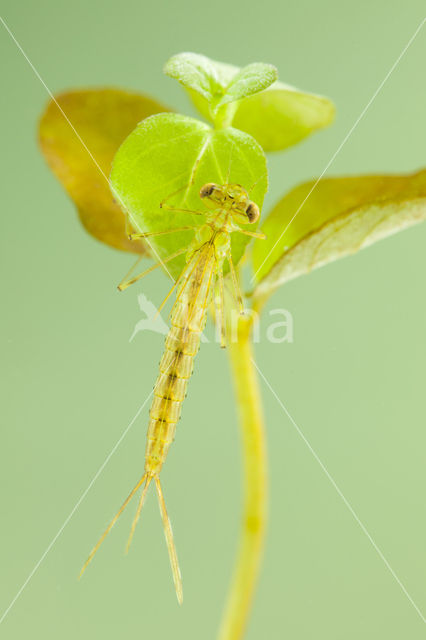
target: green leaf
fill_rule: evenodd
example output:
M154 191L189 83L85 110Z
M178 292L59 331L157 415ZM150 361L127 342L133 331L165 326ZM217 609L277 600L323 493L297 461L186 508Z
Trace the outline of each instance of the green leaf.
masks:
M315 186L314 181L300 185L287 194L275 207L266 220L262 229L267 234L267 240L255 244L253 254L253 266L258 283L253 294L260 299L269 295L278 287L288 281L335 260L353 253L377 241L426 219L426 170L406 176L368 176L324 179Z
M232 128L216 130L197 120L177 114L159 114L145 120L129 135L116 154L111 175L112 190L128 212L133 225L141 232L160 231L190 225L198 226L204 223L201 216L169 211L159 206L166 198L166 205L202 211L205 207L198 194L202 185L208 182L225 183L235 181L251 191L250 196L261 208L267 187L266 158L256 141L246 134ZM162 260L181 248L188 246L193 236L194 231L182 231L148 239ZM237 263L242 256L249 237L236 233L232 233L232 248L233 260ZM186 260L183 256L166 265L172 276L177 278Z
M192 89L204 97L209 103L218 97L222 96L228 83L232 77L231 66L228 73L225 65L218 66L218 64L203 55L187 52L173 55L164 66L164 73L169 76L179 81L185 88Z
M268 87L277 80L278 73L276 68L272 65L261 63L253 63L240 70L227 86L225 96L218 102L217 108L225 104L233 102L260 92Z
M214 61L202 55L191 53L182 53L174 56L167 62L164 69L165 73L179 81L186 89L194 105L206 119L211 120L217 126L233 126L252 135L266 151L282 150L300 141L315 131L328 125L334 120L335 110L333 103L325 97L301 91L277 81L277 69L272 65L260 63L253 63L241 69L237 67Z
M164 68L164 72L171 77L179 81L189 92L198 94L206 103L203 107L203 114L209 119L220 122L221 126L226 125L226 120L224 106L264 90L277 79L277 70L273 65L261 63L252 63L242 69L212 60L200 54L185 52L176 55L169 59ZM217 119L216 116L221 108L223 113Z
M280 82L276 82L271 86L262 92L247 98L239 102L232 121L232 125L252 135L266 151L276 151L285 149L299 142L314 132L331 124L335 115L335 107L329 99L322 96L304 92Z
M120 208L114 200L109 187L108 179L113 157L121 143L140 121L154 113L169 111L166 107L146 96L116 89L88 89L76 91L68 91L55 97L60 109L52 99L41 117L39 128L39 141L41 149L50 168L62 184L77 207L81 222L89 233L97 239L111 246L122 250L141 253L145 245L141 242L130 242L124 231L124 217ZM79 139L62 112L63 111L81 138Z

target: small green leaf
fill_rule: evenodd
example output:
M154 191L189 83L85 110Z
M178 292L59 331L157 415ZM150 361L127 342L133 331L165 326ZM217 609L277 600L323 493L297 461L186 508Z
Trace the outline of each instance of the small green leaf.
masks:
M328 125L334 120L335 110L333 103L327 98L314 94L306 93L277 81L277 71L274 66L262 63L253 63L241 69L237 67L214 61L202 55L191 53L182 53L174 56L167 62L164 69L165 73L179 81L186 89L194 105L206 119L211 120L217 126L233 126L252 135L266 151L282 150L297 143L315 131Z
M273 65L261 63L253 63L241 69L228 85L224 97L218 102L217 109L225 104L233 102L260 92L268 87L277 80L278 74L277 70Z
M202 185L208 182L236 182L251 190L250 196L261 208L267 187L267 173L265 156L256 141L246 134L231 128L216 130L197 120L177 114L159 114L143 121L126 139L115 156L111 176L111 188L128 212L133 225L141 232L160 231L190 225L198 226L204 223L201 216L167 210L159 205L165 199L168 206L203 211L205 207L198 194ZM162 259L187 246L193 237L194 231L183 231L150 238L150 243ZM232 252L235 263L241 258L249 238L235 232L232 236ZM185 257L180 257L168 264L168 269L173 277L177 277L183 268Z
M253 254L253 266L258 284L253 294L260 299L266 297L282 284L330 262L351 254L379 240L426 219L426 170L406 176L371 176L324 179L315 186L314 181L300 185L287 194L276 206L266 220L262 230L267 234L267 240L255 244Z
M172 56L164 66L164 73L169 76L179 81L185 88L194 90L204 97L209 103L216 98L220 98L224 93L226 86L233 75L227 75L224 66L223 73L217 63L202 55L189 52L185 52Z
M277 70L273 65L258 63L250 64L242 69L212 60L200 54L185 52L176 55L169 59L164 68L164 72L171 77L179 81L191 94L196 93L205 103L202 107L202 112L207 118L226 126L234 111L225 111L225 106L266 89L277 79ZM217 119L218 111L223 110Z
M335 114L335 107L329 99L322 96L304 92L280 82L276 82L267 89L239 102L232 121L232 125L252 135L266 151L276 151L285 149L299 142L314 132L327 126L333 121Z
M122 250L141 253L145 245L141 242L130 242L125 234L123 213L113 198L108 182L113 157L120 144L141 120L155 113L169 110L166 107L144 95L132 93L128 91L107 88L69 91L56 96L56 100L70 122L64 116L55 101L51 100L41 118L39 128L39 141L41 149L50 168L62 184L77 207L81 222L89 233L97 239L109 245ZM84 143L78 138L70 123L79 134Z

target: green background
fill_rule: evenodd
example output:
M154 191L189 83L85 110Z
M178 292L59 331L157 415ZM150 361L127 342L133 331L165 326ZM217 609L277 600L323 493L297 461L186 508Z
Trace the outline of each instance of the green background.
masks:
M133 259L98 243L82 231L70 201L43 162L36 145L36 122L47 100L46 91L4 29L0 36L2 87L1 343L2 349L0 483L1 490L0 609L6 609L153 386L164 337L142 332L129 344L134 325L141 318L136 294L143 290L149 299L159 304L170 286L160 272L120 296L115 287ZM272 298L267 310L284 307L294 315L294 344L271 345L264 339L268 316L264 319L261 345L257 345L258 364L421 611L426 611L425 419L426 303L424 284L426 231L424 224L285 286ZM214 639L225 597L238 536L241 497L239 441L226 355L212 343L201 349L177 438L162 476L183 572L185 599L182 609L176 604L157 506L151 493L129 557L122 557L133 512L126 513L81 582L76 581L80 566L103 528L142 471L147 405L5 619L0 630L5 639L145 638ZM271 184L266 209L297 182L319 175L423 18L421 0L405 2L277 1L160 2L42 1L7 2L2 15L52 92L86 86L119 86L147 92L184 113L194 114L178 84L162 75L162 65L171 54L187 49L239 65L257 60L274 63L285 82L334 98L339 112L335 125L285 153L269 156ZM246 639L336 640L425 638L425 625L274 398L263 384L270 465L270 514L265 561ZM331 167L327 175L412 171L425 164L424 135L426 31L424 27Z

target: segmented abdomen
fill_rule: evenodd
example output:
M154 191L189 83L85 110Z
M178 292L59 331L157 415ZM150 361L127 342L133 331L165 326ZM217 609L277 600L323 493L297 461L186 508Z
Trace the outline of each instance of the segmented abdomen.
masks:
M160 362L160 372L154 388L154 397L150 412L145 458L145 472L155 476L160 472L175 434L176 425L180 417L182 403L185 397L188 381L192 373L194 358L198 351L202 332L205 326L208 306L211 294L215 263L214 247L209 242L196 252L186 266L180 278L180 287L177 293L177 298L171 314L171 327L165 342L165 351Z

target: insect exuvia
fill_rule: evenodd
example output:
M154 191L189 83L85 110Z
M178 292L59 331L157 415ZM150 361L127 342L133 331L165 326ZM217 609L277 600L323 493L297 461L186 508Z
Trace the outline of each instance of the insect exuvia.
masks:
M166 508L160 480L160 473L174 437L194 360L207 319L207 311L215 286L217 293L215 300L216 316L220 325L221 346L225 346L224 285L223 266L227 259L240 312L243 311L241 295L231 253L230 233L237 232L257 238L264 238L263 234L242 229L239 224L255 223L259 217L259 209L242 186L235 184L220 185L209 183L202 187L199 194L207 206L206 211L195 211L162 205L163 209L206 216L203 226L174 228L162 233L169 233L191 228L195 230L195 235L190 245L168 257L165 263L186 252L186 265L160 308L176 289L176 299L171 312L171 326L165 341L165 350L160 363L160 370L154 389L147 436L144 472L91 552L81 571L81 575L94 556L99 547L136 492L142 489L127 545L128 549L133 536L149 486L153 482L157 493L172 570L177 596L181 604L183 596L181 576L169 517ZM152 270L152 267L143 273L119 284L119 289L123 290ZM156 233L131 233L131 239L143 238Z

